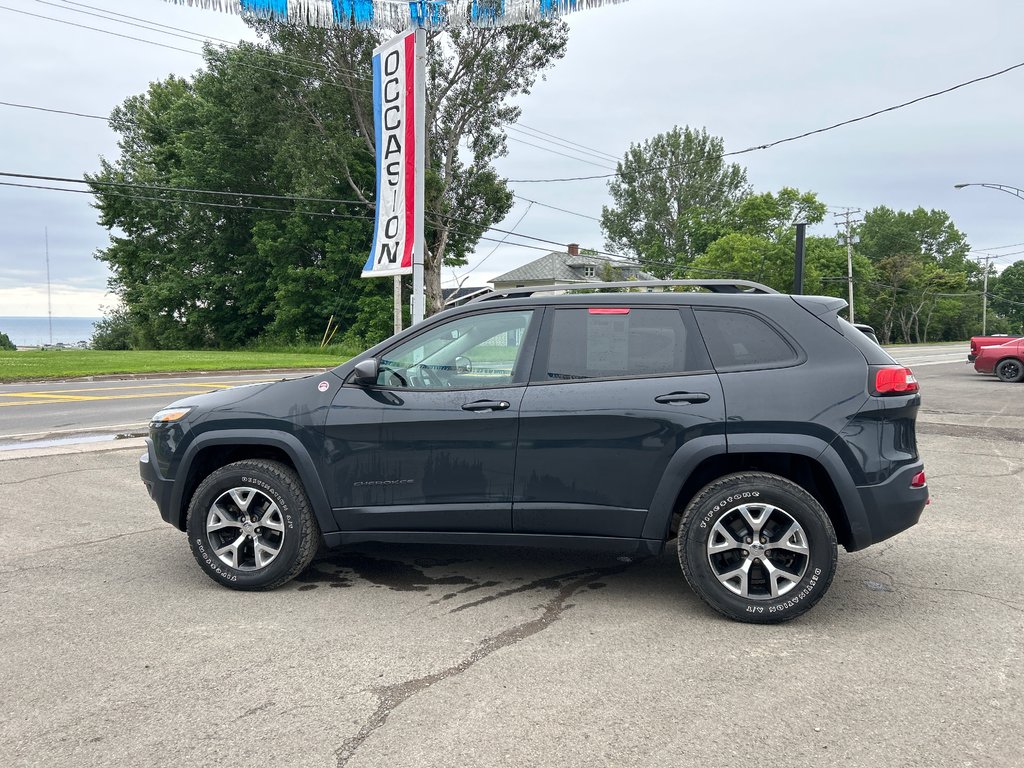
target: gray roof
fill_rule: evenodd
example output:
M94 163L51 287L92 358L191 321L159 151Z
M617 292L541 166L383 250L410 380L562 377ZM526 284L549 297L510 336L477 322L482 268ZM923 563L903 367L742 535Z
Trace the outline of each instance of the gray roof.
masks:
M565 252L551 252L546 255L493 279L492 283L518 282L543 280L553 283L578 282L595 282L583 275L582 267L593 266L598 272L606 264L638 271L635 265L616 261L603 256L579 254L575 256Z

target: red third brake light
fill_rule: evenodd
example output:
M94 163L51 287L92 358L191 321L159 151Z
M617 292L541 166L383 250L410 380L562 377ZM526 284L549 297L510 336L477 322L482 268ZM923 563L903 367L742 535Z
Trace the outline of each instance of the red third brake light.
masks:
M887 394L891 393L906 394L917 392L919 388L918 382L910 369L905 367L886 367L877 369L875 379L875 389L878 394Z

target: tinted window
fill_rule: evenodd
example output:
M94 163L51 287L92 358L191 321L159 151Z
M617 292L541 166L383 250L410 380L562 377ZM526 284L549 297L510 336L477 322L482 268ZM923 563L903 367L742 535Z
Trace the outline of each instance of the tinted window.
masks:
M690 332L680 312L675 309L601 308L556 309L553 314L548 357L538 378L549 381L610 377L660 375L710 369L710 363L698 334Z
M755 315L741 312L701 310L696 313L698 323L716 369L722 370L795 364L800 360L797 353L783 337L763 320Z
M378 384L393 387L424 388L475 388L493 386L506 386L512 383L516 366L533 313L533 311L497 312L463 317L435 327L381 355Z

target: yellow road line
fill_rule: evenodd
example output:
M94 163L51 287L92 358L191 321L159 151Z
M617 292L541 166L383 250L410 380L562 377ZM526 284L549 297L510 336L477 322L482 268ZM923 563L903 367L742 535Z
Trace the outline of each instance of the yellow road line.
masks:
M247 384L266 383L262 381L234 381L230 382L217 382L169 384L165 383L138 385L124 385L76 389L0 393L0 407L39 405L126 399L161 398L179 398L214 390L221 390ZM131 394L103 394L115 391L126 391ZM154 392L149 390L162 390Z
M163 383L132 386L128 385L74 389L66 389L48 390L36 393L27 393L44 395L90 393L122 390L133 391L147 389L185 388L190 389L199 388L204 390L215 389L223 389L250 383L266 383L264 382L255 382L241 381L239 382L195 383L185 383L175 384ZM16 395L22 393L0 393L0 396Z
M52 396L41 393L31 393L31 396L36 398L45 397L46 399L29 400L23 401L16 400L8 402L0 401L0 407L20 405L34 405L67 403L127 399L160 398L179 398L186 394L178 391L170 392L151 392L128 395L86 396L57 395ZM9 397L28 397L29 393L13 395L0 395L0 398Z

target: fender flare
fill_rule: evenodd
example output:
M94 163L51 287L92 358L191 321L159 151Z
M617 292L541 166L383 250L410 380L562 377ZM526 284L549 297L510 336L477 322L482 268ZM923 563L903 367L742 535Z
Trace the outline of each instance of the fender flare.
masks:
M837 513L844 515L850 530L849 550L853 551L871 543L872 539L868 517L860 494L842 458L832 446L818 437L796 434L743 434L729 435L727 450L721 437L709 437L687 442L672 459L654 497L643 532L643 538L666 539L672 519L676 497L693 470L703 461L715 455L759 453L794 454L807 457L820 465L829 477L843 506Z
M315 464L307 449L295 435L271 429L247 430L221 430L206 432L199 435L188 445L176 470L176 477L180 480L174 483L171 498L171 508L178 522L179 529L184 530L186 510L183 504L185 482L195 458L202 450L214 446L236 446L240 445L269 446L282 450L290 459L298 474L322 531L334 530L335 526L329 503Z

